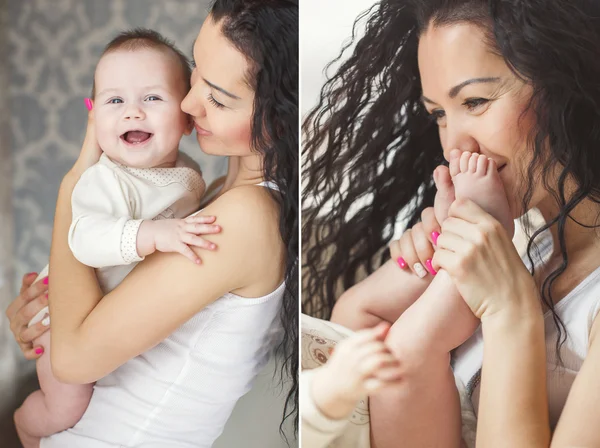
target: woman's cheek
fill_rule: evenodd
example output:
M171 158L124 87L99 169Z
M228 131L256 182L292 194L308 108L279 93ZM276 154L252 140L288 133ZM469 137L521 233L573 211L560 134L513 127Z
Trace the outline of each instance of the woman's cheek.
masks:
M218 130L218 135L220 136L220 140L227 146L231 148L238 148L241 154L249 151L251 142L251 127L248 119L243 120L229 121L223 120L219 123Z

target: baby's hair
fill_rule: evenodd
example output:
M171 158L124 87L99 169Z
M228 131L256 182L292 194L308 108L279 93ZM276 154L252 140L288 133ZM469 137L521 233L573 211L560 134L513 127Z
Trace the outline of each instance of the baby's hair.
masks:
M111 52L119 50L132 51L143 49L165 49L172 52L178 59L180 63L182 74L187 92L191 87L190 82L192 69L189 59L176 47L172 41L166 38L159 33L153 30L145 28L136 28L131 30L121 32L107 44L102 53L101 57ZM92 89L91 98L94 99L96 94L95 87L95 81L94 79Z

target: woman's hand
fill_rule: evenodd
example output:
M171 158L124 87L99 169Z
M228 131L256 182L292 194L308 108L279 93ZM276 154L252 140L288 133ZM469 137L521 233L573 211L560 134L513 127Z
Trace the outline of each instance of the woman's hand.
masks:
M478 318L482 319L501 312L516 311L519 316L534 315L541 315L541 309L537 287L532 277L522 261L508 234L499 222L472 201L458 198L450 207L449 216L442 224L442 231L437 241L437 249L433 257L434 269L443 268L449 273L464 300Z
M435 275L436 271L432 267L431 263L434 253L434 247L435 241L440 232L440 226L435 216L433 207L429 207L424 209L421 215L421 221L411 228L404 232L400 239L392 241L389 246L392 259L395 260L402 269L409 269L423 279L426 275L428 270L431 275Z
M43 352L43 347L33 347L32 341L44 333L49 330L49 326L44 326L41 321L29 328L27 326L30 320L43 308L48 305L48 284L47 277L38 281L33 283L37 276L34 272L23 276L22 285L19 296L10 304L6 311L6 315L10 322L10 328L16 340L27 359L35 359L41 356Z
M71 171L73 172L77 179L82 175L84 171L96 163L97 163L102 153L97 140L95 129L93 104L91 100L86 98L86 106L88 109L88 117L86 133L80 154Z

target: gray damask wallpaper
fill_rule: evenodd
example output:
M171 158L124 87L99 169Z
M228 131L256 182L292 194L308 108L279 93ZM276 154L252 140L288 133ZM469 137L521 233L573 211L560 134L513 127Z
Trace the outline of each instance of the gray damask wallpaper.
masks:
M16 295L21 277L25 272L38 271L47 263L56 196L60 180L76 158L84 135L87 113L83 100L90 92L94 69L103 47L120 31L136 27L153 28L172 40L190 57L191 48L207 12L209 0L0 0L0 303L2 310L0 317L0 445L4 448L19 448L12 422L12 412L36 385L33 363L24 361L10 333L4 313L7 305ZM259 377L253 390L241 400L215 448L239 446L254 447L286 447L278 433L279 416L282 408L281 397L272 385L271 365ZM192 135L182 142L182 150L199 163L208 183L226 172L226 159L202 154ZM269 425L260 422L270 421Z

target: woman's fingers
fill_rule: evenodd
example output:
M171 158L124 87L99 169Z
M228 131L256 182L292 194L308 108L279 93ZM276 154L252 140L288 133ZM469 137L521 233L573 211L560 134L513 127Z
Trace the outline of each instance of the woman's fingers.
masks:
M48 300L45 293L26 303L19 309L17 311L10 320L10 327L15 337L20 338L21 331L26 328L31 319L39 313L44 307L48 305Z
M95 164L99 159L102 153L99 145L97 139L95 127L95 110L93 107L93 102L88 98L86 101L86 107L88 107L88 118L86 132L80 154L74 166L75 170L80 174L88 168Z
M435 239L433 238L432 234L436 233L438 236L441 232L441 227L437 220L433 207L429 207L424 209L421 215L421 219L423 230L428 239L431 243L435 245L436 243Z
M24 357L28 360L34 360L42 356L44 352L44 348L40 346L32 347L29 345L25 348L24 349L22 345L21 348L22 352L23 350Z
M412 234L413 230L409 228L402 236L400 240L400 244L402 256L411 271L421 278L425 277L427 275L427 271L421 262L419 257L414 246Z
M38 273L33 272L25 274L22 278L22 283L19 294L22 294L25 290L31 286L37 277Z
M33 342L37 338L49 330L50 320L48 316L41 321L30 327L25 327L20 333L19 338L20 342L25 344L29 344ZM43 324L47 323L47 325Z
M421 265L431 274L435 274L429 270L430 263L434 253L433 247L430 238L425 231L422 223L419 223L413 227L412 236L413 244ZM419 275L416 271L419 269L415 268L415 272Z
M405 259L402 256L401 248L400 243L400 239L394 240L389 243L389 247L391 259L395 261L401 269L405 269L407 266Z
M9 306L6 311L6 315L11 322L14 316L28 304L35 299L44 296L48 289L48 277L42 279L25 289ZM38 311L44 306L38 307ZM31 317L33 317L34 313Z

